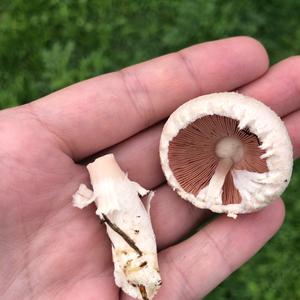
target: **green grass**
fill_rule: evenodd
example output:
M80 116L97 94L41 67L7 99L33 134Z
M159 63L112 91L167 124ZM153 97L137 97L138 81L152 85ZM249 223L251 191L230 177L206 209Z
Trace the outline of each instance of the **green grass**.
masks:
M300 53L300 0L228 1L217 0L183 1L108 1L90 0L68 1L50 0L46 1L2 0L0 4L0 109L28 102L70 84L89 77L110 71L200 42L235 35L250 35L262 41L266 47L273 63L289 56ZM300 299L300 223L299 219L300 211L300 162L295 165L294 175L291 184L285 195L287 210L287 218L279 234L260 251L253 259L216 289L207 299Z

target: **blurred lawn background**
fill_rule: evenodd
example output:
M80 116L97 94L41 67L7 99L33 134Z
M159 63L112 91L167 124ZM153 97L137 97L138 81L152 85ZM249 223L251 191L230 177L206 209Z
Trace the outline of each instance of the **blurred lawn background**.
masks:
M272 64L291 55L300 54L300 1L296 0L245 1L239 0L224 1L220 0L176 1L122 1L90 0L68 1L50 0L46 1L0 0L0 109L28 102L75 82L103 73L111 71L200 42L235 35L250 35L260 40L267 47ZM298 160L295 167L292 181L284 197L286 201L287 211L286 221L281 230L254 258L210 294L206 299L258 299L262 300L285 299L300 299L300 165Z

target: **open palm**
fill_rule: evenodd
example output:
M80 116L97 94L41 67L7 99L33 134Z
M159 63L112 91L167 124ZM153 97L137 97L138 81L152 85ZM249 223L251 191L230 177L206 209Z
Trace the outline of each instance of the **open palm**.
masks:
M121 166L129 175L130 179L156 191L151 213L159 249L159 261L164 285L155 299L199 299L207 294L261 248L266 241L279 229L284 217L284 207L281 200L276 201L264 210L250 215L239 216L236 221L223 216L216 218L191 237L180 242L194 228L211 215L208 211L198 209L177 197L165 183L159 164L158 146L163 120L178 106L189 99L209 92L236 90L262 100L283 117L293 142L295 157L300 155L300 137L296 134L300 128L300 77L296 77L300 69L300 59L295 57L282 61L268 70L268 58L262 46L254 40L246 37L238 37L198 45L113 73L91 79L64 89L25 106L0 111L0 175L0 291L1 299L65 299L103 300L128 299L114 284L110 244L105 232L105 226L99 222L93 206L81 211L71 206L72 195L83 181L88 184L89 179L83 163L92 155L113 152Z

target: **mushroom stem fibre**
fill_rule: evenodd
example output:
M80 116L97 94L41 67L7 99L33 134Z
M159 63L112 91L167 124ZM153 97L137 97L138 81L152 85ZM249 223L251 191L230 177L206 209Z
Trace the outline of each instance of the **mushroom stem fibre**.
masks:
M73 195L73 204L75 207L82 208L95 201L97 208L96 213L106 226L107 232L112 244L112 253L113 257L115 282L125 293L135 298L145 300L151 300L157 292L162 283L158 267L156 243L150 219L150 203L153 193L145 189L137 183L129 180L127 176L120 168L112 154L109 154L99 158L87 166L91 181L93 191L89 189L83 184L80 185L79 190ZM144 196L149 195L147 208L142 203L139 196Z

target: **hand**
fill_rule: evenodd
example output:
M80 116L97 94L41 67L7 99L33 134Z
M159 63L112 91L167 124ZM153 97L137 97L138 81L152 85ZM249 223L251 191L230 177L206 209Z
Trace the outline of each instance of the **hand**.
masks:
M110 244L105 231L105 226L100 224L93 207L81 211L71 206L71 198L81 182L89 182L87 171L81 162L95 153L114 152L123 170L127 171L131 179L148 188L157 190L151 213L159 249L159 261L164 285L155 299L197 299L203 297L258 251L277 231L284 219L284 205L280 199L261 211L248 215L239 216L236 221L220 215L190 238L180 242L194 227L206 219L211 213L191 206L188 202L178 198L165 183L159 164L158 146L163 120L178 106L189 99L204 94L219 91L235 90L262 100L283 117L293 142L295 157L300 155L300 137L297 133L300 129L300 93L299 83L300 58L289 58L268 69L268 58L262 46L252 38L238 37L198 45L116 72L97 77L69 87L27 105L0 111L0 168L1 172L0 193L0 293L3 299L50 299L82 299L86 300L129 299L114 284Z

